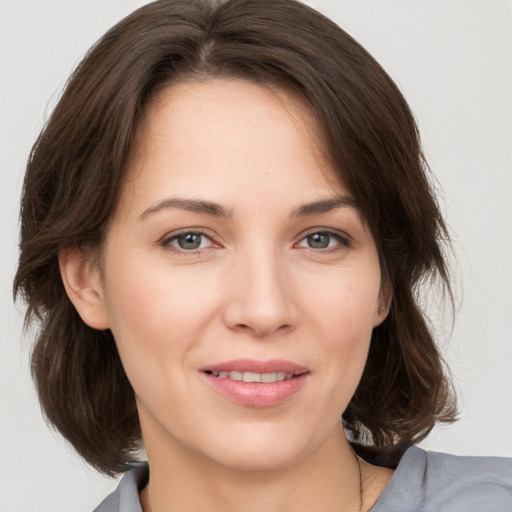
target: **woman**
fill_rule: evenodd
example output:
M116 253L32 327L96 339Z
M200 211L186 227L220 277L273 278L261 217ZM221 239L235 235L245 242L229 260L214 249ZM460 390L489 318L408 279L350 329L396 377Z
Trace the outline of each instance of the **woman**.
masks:
M418 285L436 276L450 289L442 250L447 233L426 176L414 120L398 89L371 56L332 22L296 1L249 1L219 3L162 1L141 8L108 32L81 63L33 150L26 174L22 207L22 249L15 287L29 302L28 316L37 315L44 322L32 356L33 372L46 416L92 466L110 475L130 469L119 489L96 510L471 510L506 510L511 505L511 462L504 460L460 459L426 453L412 446L426 436L437 422L453 422L456 408L440 357L414 293ZM142 438L150 466L131 467Z

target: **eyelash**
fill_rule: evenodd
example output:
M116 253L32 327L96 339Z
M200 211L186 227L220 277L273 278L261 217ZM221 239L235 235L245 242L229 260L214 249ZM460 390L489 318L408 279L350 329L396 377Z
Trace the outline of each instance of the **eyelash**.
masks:
M319 248L307 247L304 248L309 249L315 252L320 252L324 253L329 252L335 252L344 248L347 248L351 246L351 240L349 236L345 234L343 235L338 232L330 230L316 228L304 234L296 245L301 244L299 243L306 241L310 237L314 235L323 235L328 236L335 239L339 243L334 247Z
M208 239L214 247L219 247L210 235L199 229L190 229L175 233L165 238L161 241L161 245L165 248L168 248L176 253L190 255L196 254L212 247L203 247L193 248L189 250L172 245L172 242L177 241L180 237L184 237L192 235L204 237ZM351 241L349 235L342 235L337 232L329 230L323 230L315 229L302 235L301 239L293 247L302 247L298 244L305 241L310 237L314 235L328 236L335 239L338 243L335 247L316 248L312 247L304 247L315 252L320 252L324 253L329 252L335 252L343 248L347 248L351 246ZM328 243L332 242L330 239Z
M198 235L206 238L210 241L213 246L217 245L210 235L203 231L199 229L190 229L175 233L170 236L166 237L161 241L161 245L165 248L168 248L173 251L179 254L193 255L203 250L210 248L211 247L200 248L188 250L172 245L172 241L177 241L181 237L185 237L188 235Z

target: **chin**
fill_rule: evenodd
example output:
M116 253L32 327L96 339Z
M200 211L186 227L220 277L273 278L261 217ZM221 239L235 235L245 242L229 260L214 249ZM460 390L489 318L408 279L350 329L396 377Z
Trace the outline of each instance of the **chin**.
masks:
M291 466L296 462L301 459L300 455L296 453L282 453L276 454L275 451L270 449L263 452L254 453L248 450L245 452L239 451L231 455L225 454L221 460L215 460L216 463L227 469L239 472L267 472L283 470Z
M276 434L272 435L267 431L263 436L261 432L253 433L229 437L224 444L215 443L215 446L210 445L206 455L215 463L225 468L238 471L251 472L278 471L291 466L305 458L317 448L315 439L306 440L304 436L296 437L287 432L285 436Z

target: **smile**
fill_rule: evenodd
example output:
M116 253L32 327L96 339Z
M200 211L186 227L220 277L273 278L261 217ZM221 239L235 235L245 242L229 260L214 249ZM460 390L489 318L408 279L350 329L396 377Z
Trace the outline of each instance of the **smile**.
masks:
M246 406L259 408L276 406L289 400L301 390L311 374L309 369L292 362L283 360L260 361L248 359L229 361L212 365L201 369L207 383L219 393L230 401Z
M296 375L293 373L289 373L281 371L266 373L260 373L248 371L222 371L218 372L212 371L207 371L205 372L219 378L224 379L228 378L237 381L242 381L248 383L270 383L279 382L291 379L301 374Z

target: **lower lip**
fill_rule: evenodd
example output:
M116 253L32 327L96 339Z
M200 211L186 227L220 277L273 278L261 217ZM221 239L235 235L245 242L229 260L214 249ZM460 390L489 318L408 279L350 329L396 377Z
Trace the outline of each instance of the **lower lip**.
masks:
M309 374L305 373L287 380L270 383L248 383L227 378L220 378L209 374L203 373L209 384L226 397L242 405L257 407L270 407L275 406L284 402L295 394L301 389Z

